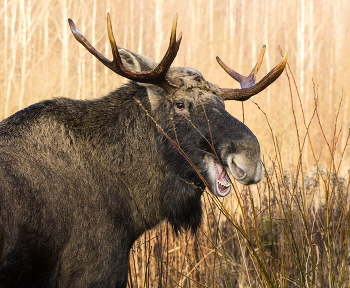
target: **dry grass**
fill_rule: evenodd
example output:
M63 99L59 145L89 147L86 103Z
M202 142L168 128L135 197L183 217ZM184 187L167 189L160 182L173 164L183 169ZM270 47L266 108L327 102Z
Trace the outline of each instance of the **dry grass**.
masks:
M19 109L44 99L62 96L80 99L99 97L121 85L124 80L104 68L74 40L68 28L67 17L72 18L78 27L104 55L111 55L106 39L105 11L110 11L117 42L121 46L148 56L159 61L168 44L171 23L175 12L179 13L179 31L183 31L184 37L175 65L193 67L202 72L206 79L223 87L238 87L215 62L216 54L238 71L247 74L256 61L261 46L266 43L267 51L260 75L271 69L280 59L278 45L289 52L289 65L294 74L284 74L270 88L243 104L231 101L227 102L227 108L233 115L247 124L260 140L267 175L261 184L248 188L235 184L235 193L220 201L212 198L210 192L204 195L206 214L201 230L194 236L186 234L174 239L171 229L165 224L144 235L137 243L131 253L130 287L350 287L348 259L349 243L349 171L350 167L349 128L350 97L346 87L349 76L348 48L350 40L347 29L350 25L350 3L343 1L312 0L264 1L208 0L186 1L132 0L128 1L106 0L75 1L39 0L18 1L4 0L0 5L0 30L3 36L0 70L1 81L0 119L10 115Z

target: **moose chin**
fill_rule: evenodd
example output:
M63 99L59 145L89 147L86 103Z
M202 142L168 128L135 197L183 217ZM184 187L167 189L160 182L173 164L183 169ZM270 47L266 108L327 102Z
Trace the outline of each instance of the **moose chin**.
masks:
M277 79L285 67L287 56L259 82L255 84L255 76L260 67L265 49L263 46L258 62L248 77L242 76L230 68L217 57L219 63L225 71L241 84L241 89L222 88L205 80L201 73L194 69L186 67L170 67L181 44L181 35L176 37L177 15L172 28L169 47L163 59L158 63L142 55L117 47L113 34L109 13L107 19L108 36L113 54L113 61L109 60L99 53L77 29L73 21L69 19L69 24L75 38L104 65L119 75L132 81L101 98L85 101L60 98L44 101L28 107L0 122L0 287L126 287L129 262L129 251L136 239L146 231L164 220L169 221L176 233L186 230L196 231L200 224L202 215L201 196L205 188L222 198L231 192L230 174L243 185L258 183L263 177L259 143L249 128L225 111L225 101L234 100L243 101L260 92Z

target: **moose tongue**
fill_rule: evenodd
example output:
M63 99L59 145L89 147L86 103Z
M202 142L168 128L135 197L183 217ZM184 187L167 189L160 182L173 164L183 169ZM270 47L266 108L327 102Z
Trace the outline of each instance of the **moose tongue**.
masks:
M226 175L227 177L227 175L221 164L217 163L215 163L216 168L217 170L218 176L218 180L223 183L227 183Z

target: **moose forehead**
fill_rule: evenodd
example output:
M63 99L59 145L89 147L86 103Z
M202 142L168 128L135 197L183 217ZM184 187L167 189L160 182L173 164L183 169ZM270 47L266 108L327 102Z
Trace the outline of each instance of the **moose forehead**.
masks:
M173 78L181 79L182 85L179 87L174 89L172 93L168 94L161 88L154 85L148 84L141 84L146 87L148 92L147 93L151 106L152 111L156 110L164 99L168 99L172 102L179 100L184 100L184 98L190 101L195 101L200 100L205 102L210 99L215 101L219 101L223 107L225 102L220 98L222 92L218 86L207 81L200 72L195 69L188 67L172 67L167 71L167 76ZM220 96L218 97L214 96L215 95Z
M188 67L171 67L166 75L172 78L176 78L181 79L182 85L179 89L179 91L194 91L196 90L218 95L223 94L219 87L215 84L211 83L204 79L203 75L195 69ZM199 93L202 94L204 93Z

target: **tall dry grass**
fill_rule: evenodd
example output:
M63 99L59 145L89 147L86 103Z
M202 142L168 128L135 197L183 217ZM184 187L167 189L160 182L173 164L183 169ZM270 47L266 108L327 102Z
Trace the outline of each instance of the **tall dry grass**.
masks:
M267 175L261 184L246 188L235 183L235 193L220 201L205 193L205 217L200 231L195 235L184 234L175 239L167 224L163 224L139 239L131 253L129 287L350 287L348 264L349 209L348 205L350 157L349 138L349 119L350 99L346 84L349 77L349 39L348 35L350 4L346 1L309 0L265 1L212 0L180 1L141 0L137 1L105 0L75 1L3 0L0 5L0 29L2 36L0 74L1 78L0 119L9 116L17 110L44 99L63 96L79 99L88 99L101 96L121 85L124 80L104 67L74 40L68 28L67 17L72 18L81 32L105 55L111 55L106 36L106 11L110 11L118 45L143 54L159 61L167 46L170 28L175 12L179 13L179 29L184 36L175 65L192 67L202 72L206 79L223 87L238 87L215 62L216 54L236 70L248 74L255 63L261 46L266 43L267 51L260 75L270 70L281 58L278 46L289 51L289 63L291 71L283 75L269 88L243 104L230 101L226 103L228 111L248 125L260 141Z

